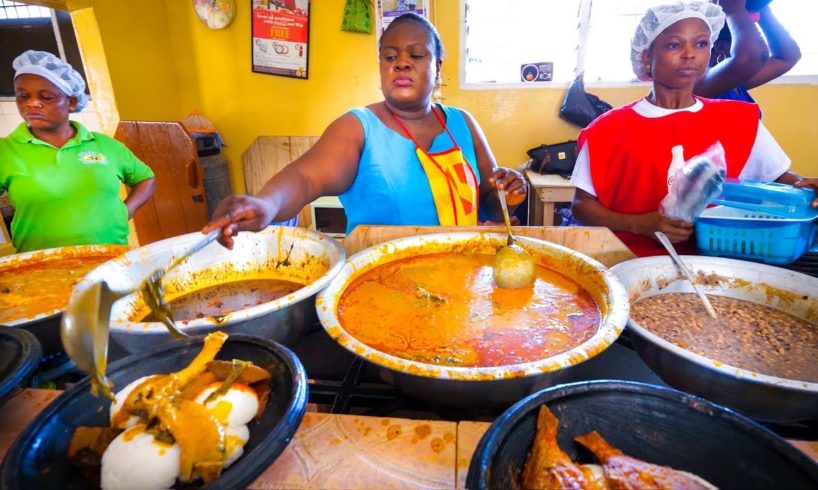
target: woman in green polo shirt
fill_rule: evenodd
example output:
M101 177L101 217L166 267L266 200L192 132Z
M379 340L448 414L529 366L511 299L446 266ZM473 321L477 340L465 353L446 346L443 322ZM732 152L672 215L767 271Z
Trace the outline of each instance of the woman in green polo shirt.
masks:
M86 104L85 83L80 74L68 64L49 53L29 50L14 59L15 78L14 82L17 107L24 122L4 138L0 138L0 193L7 191L15 212L11 227L12 241L18 252L73 245L96 244L127 244L128 222L138 208L150 198L155 188L153 172L121 143L101 133L89 131L83 125L69 119L69 112L79 112ZM121 182L129 186L130 190L124 202L119 195Z

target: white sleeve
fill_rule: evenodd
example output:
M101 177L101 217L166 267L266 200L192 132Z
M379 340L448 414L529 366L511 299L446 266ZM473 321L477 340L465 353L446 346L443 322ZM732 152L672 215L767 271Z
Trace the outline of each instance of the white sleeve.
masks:
M742 171L739 176L740 179L764 182L769 182L775 180L789 169L791 164L791 160L775 140L767 128L759 121L756 138L749 157Z
M577 157L572 175L570 180L574 186L590 194L595 197L597 195L592 181L590 169L590 158L586 142L580 149Z

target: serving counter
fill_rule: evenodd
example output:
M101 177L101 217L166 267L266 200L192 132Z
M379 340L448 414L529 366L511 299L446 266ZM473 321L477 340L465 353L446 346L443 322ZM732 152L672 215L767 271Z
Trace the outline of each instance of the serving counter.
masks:
M292 348L306 368L310 381L310 404L298 431L284 452L250 487L256 489L286 488L290 489L421 488L463 488L472 454L479 440L499 411L456 409L431 406L405 396L379 380L376 370L336 344L319 328ZM520 228L514 232L567 246L592 257L610 267L634 256L607 228ZM625 379L663 385L630 348L617 343L600 355L578 366L572 381L592 379ZM56 390L23 389L0 407L0 461L18 435L37 414L61 393ZM362 227L356 229L342 241L348 256L374 244L405 236L463 230L444 227ZM789 440L809 456L818 462L818 440ZM504 232L504 228L481 228L485 231ZM818 439L813 429L808 437Z
M256 489L314 489L463 488L471 456L481 436L491 426L489 422L429 420L320 413L316 405L311 404L295 436L285 451L249 488ZM24 389L0 408L0 460L4 457L13 440L38 413L62 392L55 390ZM791 442L818 462L818 441L797 441Z

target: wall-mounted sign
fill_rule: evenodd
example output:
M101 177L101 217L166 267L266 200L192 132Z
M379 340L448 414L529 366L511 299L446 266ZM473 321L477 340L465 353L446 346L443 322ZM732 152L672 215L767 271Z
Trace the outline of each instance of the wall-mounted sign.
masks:
M521 65L521 69L520 73L522 82L535 82L552 81L553 77L553 62L540 62L536 63L530 63Z
M310 0L252 0L252 71L262 73L308 79L308 57Z

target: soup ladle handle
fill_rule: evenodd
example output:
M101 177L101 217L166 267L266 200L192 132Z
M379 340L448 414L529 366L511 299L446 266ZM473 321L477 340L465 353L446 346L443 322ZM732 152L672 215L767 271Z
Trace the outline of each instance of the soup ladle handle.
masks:
M694 290L704 305L707 312L712 318L716 319L717 317L716 311L699 285L695 281L692 275L677 253L671 242L664 233L658 231L654 233L658 239L668 252L675 263L691 284Z

